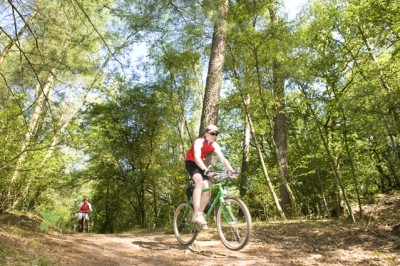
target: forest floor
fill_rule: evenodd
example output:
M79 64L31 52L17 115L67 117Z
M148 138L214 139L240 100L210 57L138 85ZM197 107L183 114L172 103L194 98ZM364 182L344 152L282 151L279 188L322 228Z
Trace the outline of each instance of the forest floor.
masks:
M220 242L214 226L209 225L210 229L201 231L194 245L189 247L180 245L175 238L172 230L163 230L117 234L85 234L69 232L57 233L41 233L39 229L39 221L26 215L0 214L0 265L145 265L302 265L400 265L400 226L395 226L400 224L400 191L389 194L380 194L375 203L363 207L367 218L356 224L350 224L342 220L293 220L281 222L255 223L249 244L240 251L230 251Z

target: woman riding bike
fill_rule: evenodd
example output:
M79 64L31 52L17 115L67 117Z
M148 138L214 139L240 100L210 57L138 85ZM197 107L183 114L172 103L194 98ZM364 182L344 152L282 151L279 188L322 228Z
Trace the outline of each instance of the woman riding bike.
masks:
M207 168L205 164L206 156L211 153L215 153L223 165L230 171L231 175L236 174L229 162L222 153L219 144L215 141L219 133L218 128L214 125L209 125L206 129L203 137L196 139L189 150L186 154L185 162L186 168L188 172L195 184L195 188L193 192L193 205L195 214L193 217L192 222L207 226L207 221L205 220L203 211L208 203L210 196L210 192L202 193L202 189L211 187L211 182L207 173Z
M83 201L79 203L78 214L78 230L81 231L82 231L83 219L89 221L89 212L92 212L92 207L90 202L89 204L88 197L86 196L84 196Z

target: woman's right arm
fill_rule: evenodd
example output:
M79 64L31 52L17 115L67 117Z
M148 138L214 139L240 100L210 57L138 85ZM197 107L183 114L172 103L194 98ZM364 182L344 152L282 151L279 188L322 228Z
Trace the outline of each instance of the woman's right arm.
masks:
M194 145L194 159L196 164L203 170L207 168L207 167L203 161L202 162L201 155L201 150L203 143L203 139L196 139Z

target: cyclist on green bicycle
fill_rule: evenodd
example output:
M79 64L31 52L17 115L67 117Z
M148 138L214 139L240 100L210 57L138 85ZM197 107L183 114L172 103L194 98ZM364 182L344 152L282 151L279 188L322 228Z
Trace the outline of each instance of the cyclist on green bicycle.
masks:
M195 188L193 192L193 205L195 214L193 217L192 222L207 226L207 221L205 220L203 212L210 198L210 192L202 193L202 189L211 187L211 182L207 173L207 167L205 163L206 156L211 153L215 153L223 165L230 171L231 175L235 175L235 172L230 164L221 151L219 144L215 141L219 133L218 128L214 125L209 125L206 129L203 137L196 139L189 150L186 154L185 161L186 168L188 172L195 184Z

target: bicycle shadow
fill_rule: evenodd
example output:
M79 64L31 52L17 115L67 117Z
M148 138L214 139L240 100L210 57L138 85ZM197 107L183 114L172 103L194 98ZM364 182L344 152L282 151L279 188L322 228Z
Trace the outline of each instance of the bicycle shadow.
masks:
M132 241L131 243L141 248L149 249L153 251L162 251L167 250L184 252L185 255L194 254L203 256L209 258L236 258L236 256L231 255L229 251L223 246L219 240L195 240L193 244L189 245L184 245L177 243L172 242L168 242L162 238L161 239L149 240L144 240Z

